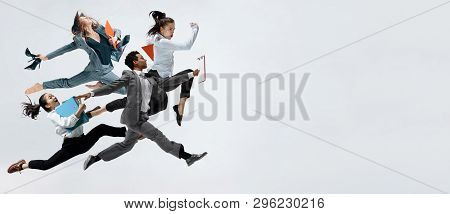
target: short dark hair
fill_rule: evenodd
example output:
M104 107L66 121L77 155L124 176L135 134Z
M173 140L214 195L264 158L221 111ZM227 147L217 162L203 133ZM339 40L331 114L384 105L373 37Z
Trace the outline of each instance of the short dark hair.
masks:
M137 61L138 59L137 55L140 54L138 51L133 51L131 52L127 55L125 59L125 63L130 69L134 70L134 66L133 61Z

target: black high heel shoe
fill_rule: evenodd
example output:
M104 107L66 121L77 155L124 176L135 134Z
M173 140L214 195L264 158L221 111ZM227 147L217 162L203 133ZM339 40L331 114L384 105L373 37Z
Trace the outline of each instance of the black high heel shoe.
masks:
M174 105L173 108L174 112L175 110L177 123L180 127L181 125L182 118L183 116L179 114L178 107L178 105Z
M31 70L35 70L38 65L40 69L40 63L43 61L39 58L37 58L37 55L33 54L32 54L28 48L26 48L25 53L25 55L32 58L32 59L27 62L29 62L33 61L33 63L23 69Z
M26 56L31 57L32 57L32 61L33 60L38 56L36 55L31 53L29 49L27 48L26 47L25 54Z
M41 59L37 58L35 59L34 59L33 63L23 69L30 70L35 70L37 66L38 68L38 65L40 69L40 64L42 61ZM30 61L32 61L31 59Z

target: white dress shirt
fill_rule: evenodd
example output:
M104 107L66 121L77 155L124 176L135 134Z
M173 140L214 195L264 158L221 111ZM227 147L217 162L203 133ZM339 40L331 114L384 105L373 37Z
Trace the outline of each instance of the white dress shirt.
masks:
M66 138L72 138L81 136L83 133L83 126L81 125L75 129L70 132L67 131L66 128L70 128L72 127L78 122L79 118L77 118L73 113L71 116L67 117L62 117L54 110L50 112L49 112L47 116L47 118L48 118L52 121L56 128L55 127L56 134Z
M152 86L149 81L149 79L145 78L144 74L142 71L132 70L139 76L139 80L141 84L141 92L142 96L141 107L140 111L142 112L146 112L148 111L150 107L149 104L151 97L152 90Z
M199 29L197 25L193 25L191 35L187 40L182 42L178 42L166 39L161 34L157 33L151 36L147 41L148 44L154 44L154 63L151 69L158 71L159 75L163 78L172 76L174 63L174 59L173 55L174 51L179 50L189 50L193 45L196 39Z

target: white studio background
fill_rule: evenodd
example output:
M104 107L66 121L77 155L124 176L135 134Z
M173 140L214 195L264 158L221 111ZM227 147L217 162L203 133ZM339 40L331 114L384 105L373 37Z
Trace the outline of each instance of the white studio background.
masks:
M2 31L0 42L3 69L0 165L0 189L2 193L361 193L437 193L450 191L449 151L450 147L450 101L447 97L450 86L450 64L448 60L450 29L448 24L450 5L444 5L426 13L421 13L444 2L440 0L359 1L355 0L277 1L205 1L47 1L0 0ZM122 30L122 35L131 34L131 40L125 53L138 49L145 44L145 35L151 24L148 14L151 10L163 11L176 20L175 40L181 40L190 34L189 21L197 22L201 29L192 50L175 53L175 73L195 65L194 58L206 53L208 73L218 78L217 85L208 79L203 86L218 104L211 103L199 93L199 86L195 82L186 112L192 111L192 118L178 128L171 107L177 100L177 93L170 92L169 108L151 122L157 126L166 124L159 129L170 139L184 144L187 151L196 153L207 151L210 155L191 167L165 153L149 140L143 140L129 153L111 162L100 162L86 171L82 171L82 161L90 154L96 154L121 138L103 138L87 153L76 157L48 171L27 170L20 174L9 175L5 171L10 164L20 159L46 159L60 148L63 140L54 133L54 128L44 112L34 121L21 115L20 103L26 100L24 90L36 82L72 76L80 72L89 61L85 52L78 50L43 63L35 72L22 69L27 65L24 51L27 46L33 52L46 54L72 41L70 32L42 20L46 20L70 30L76 10L82 11L104 23L107 18L113 26ZM244 112L255 116L255 108L268 115L266 101L270 96L272 113L276 115L278 103L290 103L295 97L289 93L288 76L294 75L296 88L305 72L311 74L301 95L311 120L303 120L299 109L295 109L295 119L291 120L287 115L278 122L262 116L257 120L249 121L242 116ZM263 80L271 73L281 73L314 59L318 59L285 75L285 90L279 90L278 79L258 85L253 78L244 84L241 78L248 73L257 74ZM105 114L85 125L85 133L100 123L119 126L120 112ZM83 86L70 89L48 90L61 100L89 91ZM87 100L88 110L123 96L111 95ZM200 103L204 104L206 116L217 112L218 116L213 120L201 120L198 109ZM237 73L230 89L220 74ZM126 68L122 58L113 71L118 75ZM257 87L262 87L262 107L258 102ZM247 88L247 99L243 104L242 91ZM37 93L30 97L35 102L42 93ZM270 94L264 91L269 86ZM311 136L299 130L315 135Z

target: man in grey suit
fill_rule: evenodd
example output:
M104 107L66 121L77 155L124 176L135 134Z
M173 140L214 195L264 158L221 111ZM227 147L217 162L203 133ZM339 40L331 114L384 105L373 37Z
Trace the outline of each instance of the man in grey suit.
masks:
M132 71L127 70L123 71L121 78L109 84L85 94L77 96L77 98L83 98L87 99L94 96L96 97L110 94L122 87L127 88L127 102L121 116L120 122L128 127L126 136L123 142L115 144L104 150L95 156L89 156L84 163L85 170L90 166L100 160L109 161L114 159L126 153L132 149L141 135L155 142L164 151L178 158L186 160L187 165L189 166L204 157L207 153L197 154L190 154L184 151L183 145L169 140L163 133L147 121L149 118L148 113L150 108L149 103L154 85L158 83L154 78L148 78L144 76L143 71L147 66L146 61L139 52L133 51L126 56L125 63ZM193 77L198 75L199 71L195 71L182 75L171 77L171 81L173 81L173 85L178 85L186 81Z

